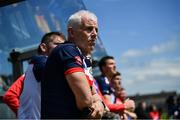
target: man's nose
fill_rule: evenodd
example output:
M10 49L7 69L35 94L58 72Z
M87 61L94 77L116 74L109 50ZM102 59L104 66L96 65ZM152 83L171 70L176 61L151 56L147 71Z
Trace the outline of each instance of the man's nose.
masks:
M95 27L92 31L92 33L91 33L93 38L96 38L98 33Z
M113 68L116 69L116 65L114 65Z

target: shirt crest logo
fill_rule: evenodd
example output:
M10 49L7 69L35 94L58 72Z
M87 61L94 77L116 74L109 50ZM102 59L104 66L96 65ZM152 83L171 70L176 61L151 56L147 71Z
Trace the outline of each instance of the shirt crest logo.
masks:
M73 57L75 58L77 64L82 65L82 61L80 57L78 56Z

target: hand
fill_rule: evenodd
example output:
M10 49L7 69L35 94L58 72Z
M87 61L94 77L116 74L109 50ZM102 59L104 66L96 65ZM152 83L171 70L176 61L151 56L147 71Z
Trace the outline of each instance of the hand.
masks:
M120 119L124 120L128 120L128 116L124 113L122 114L120 114Z
M124 110L124 113L131 117L133 119L137 119L137 117L136 113L130 111Z
M93 102L100 101L102 101L101 96L100 98L99 94L95 93L97 94L95 94L92 96Z
M135 107L135 102L133 100L129 100L129 99L124 102L124 103L126 110L130 111L134 111Z
M103 101L97 100L99 101L94 102L92 106L91 107L92 111L93 110L90 116L90 118L96 119L100 119L102 116L104 112L104 106L102 102Z

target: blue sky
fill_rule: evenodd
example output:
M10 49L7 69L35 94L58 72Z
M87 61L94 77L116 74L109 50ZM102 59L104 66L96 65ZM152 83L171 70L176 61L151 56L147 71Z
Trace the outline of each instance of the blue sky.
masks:
M118 70L122 73L123 80L122 81L123 85L126 89L128 95L133 95L137 93L143 94L150 93L154 93L164 91L170 91L175 90L180 93L180 31L180 0L83 0L87 8L98 16L99 22L99 34L106 49L108 54L114 56L116 61Z

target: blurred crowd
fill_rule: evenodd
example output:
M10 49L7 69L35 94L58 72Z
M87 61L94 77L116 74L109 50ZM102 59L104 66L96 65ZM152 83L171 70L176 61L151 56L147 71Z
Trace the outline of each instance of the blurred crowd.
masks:
M165 101L164 106L159 106L158 108L158 104L154 104L150 103L149 105L144 101L139 102L135 110L135 112L137 115L139 119L149 119L158 120L162 119L160 120L171 119L180 119L180 96L170 96L166 99L166 103Z

